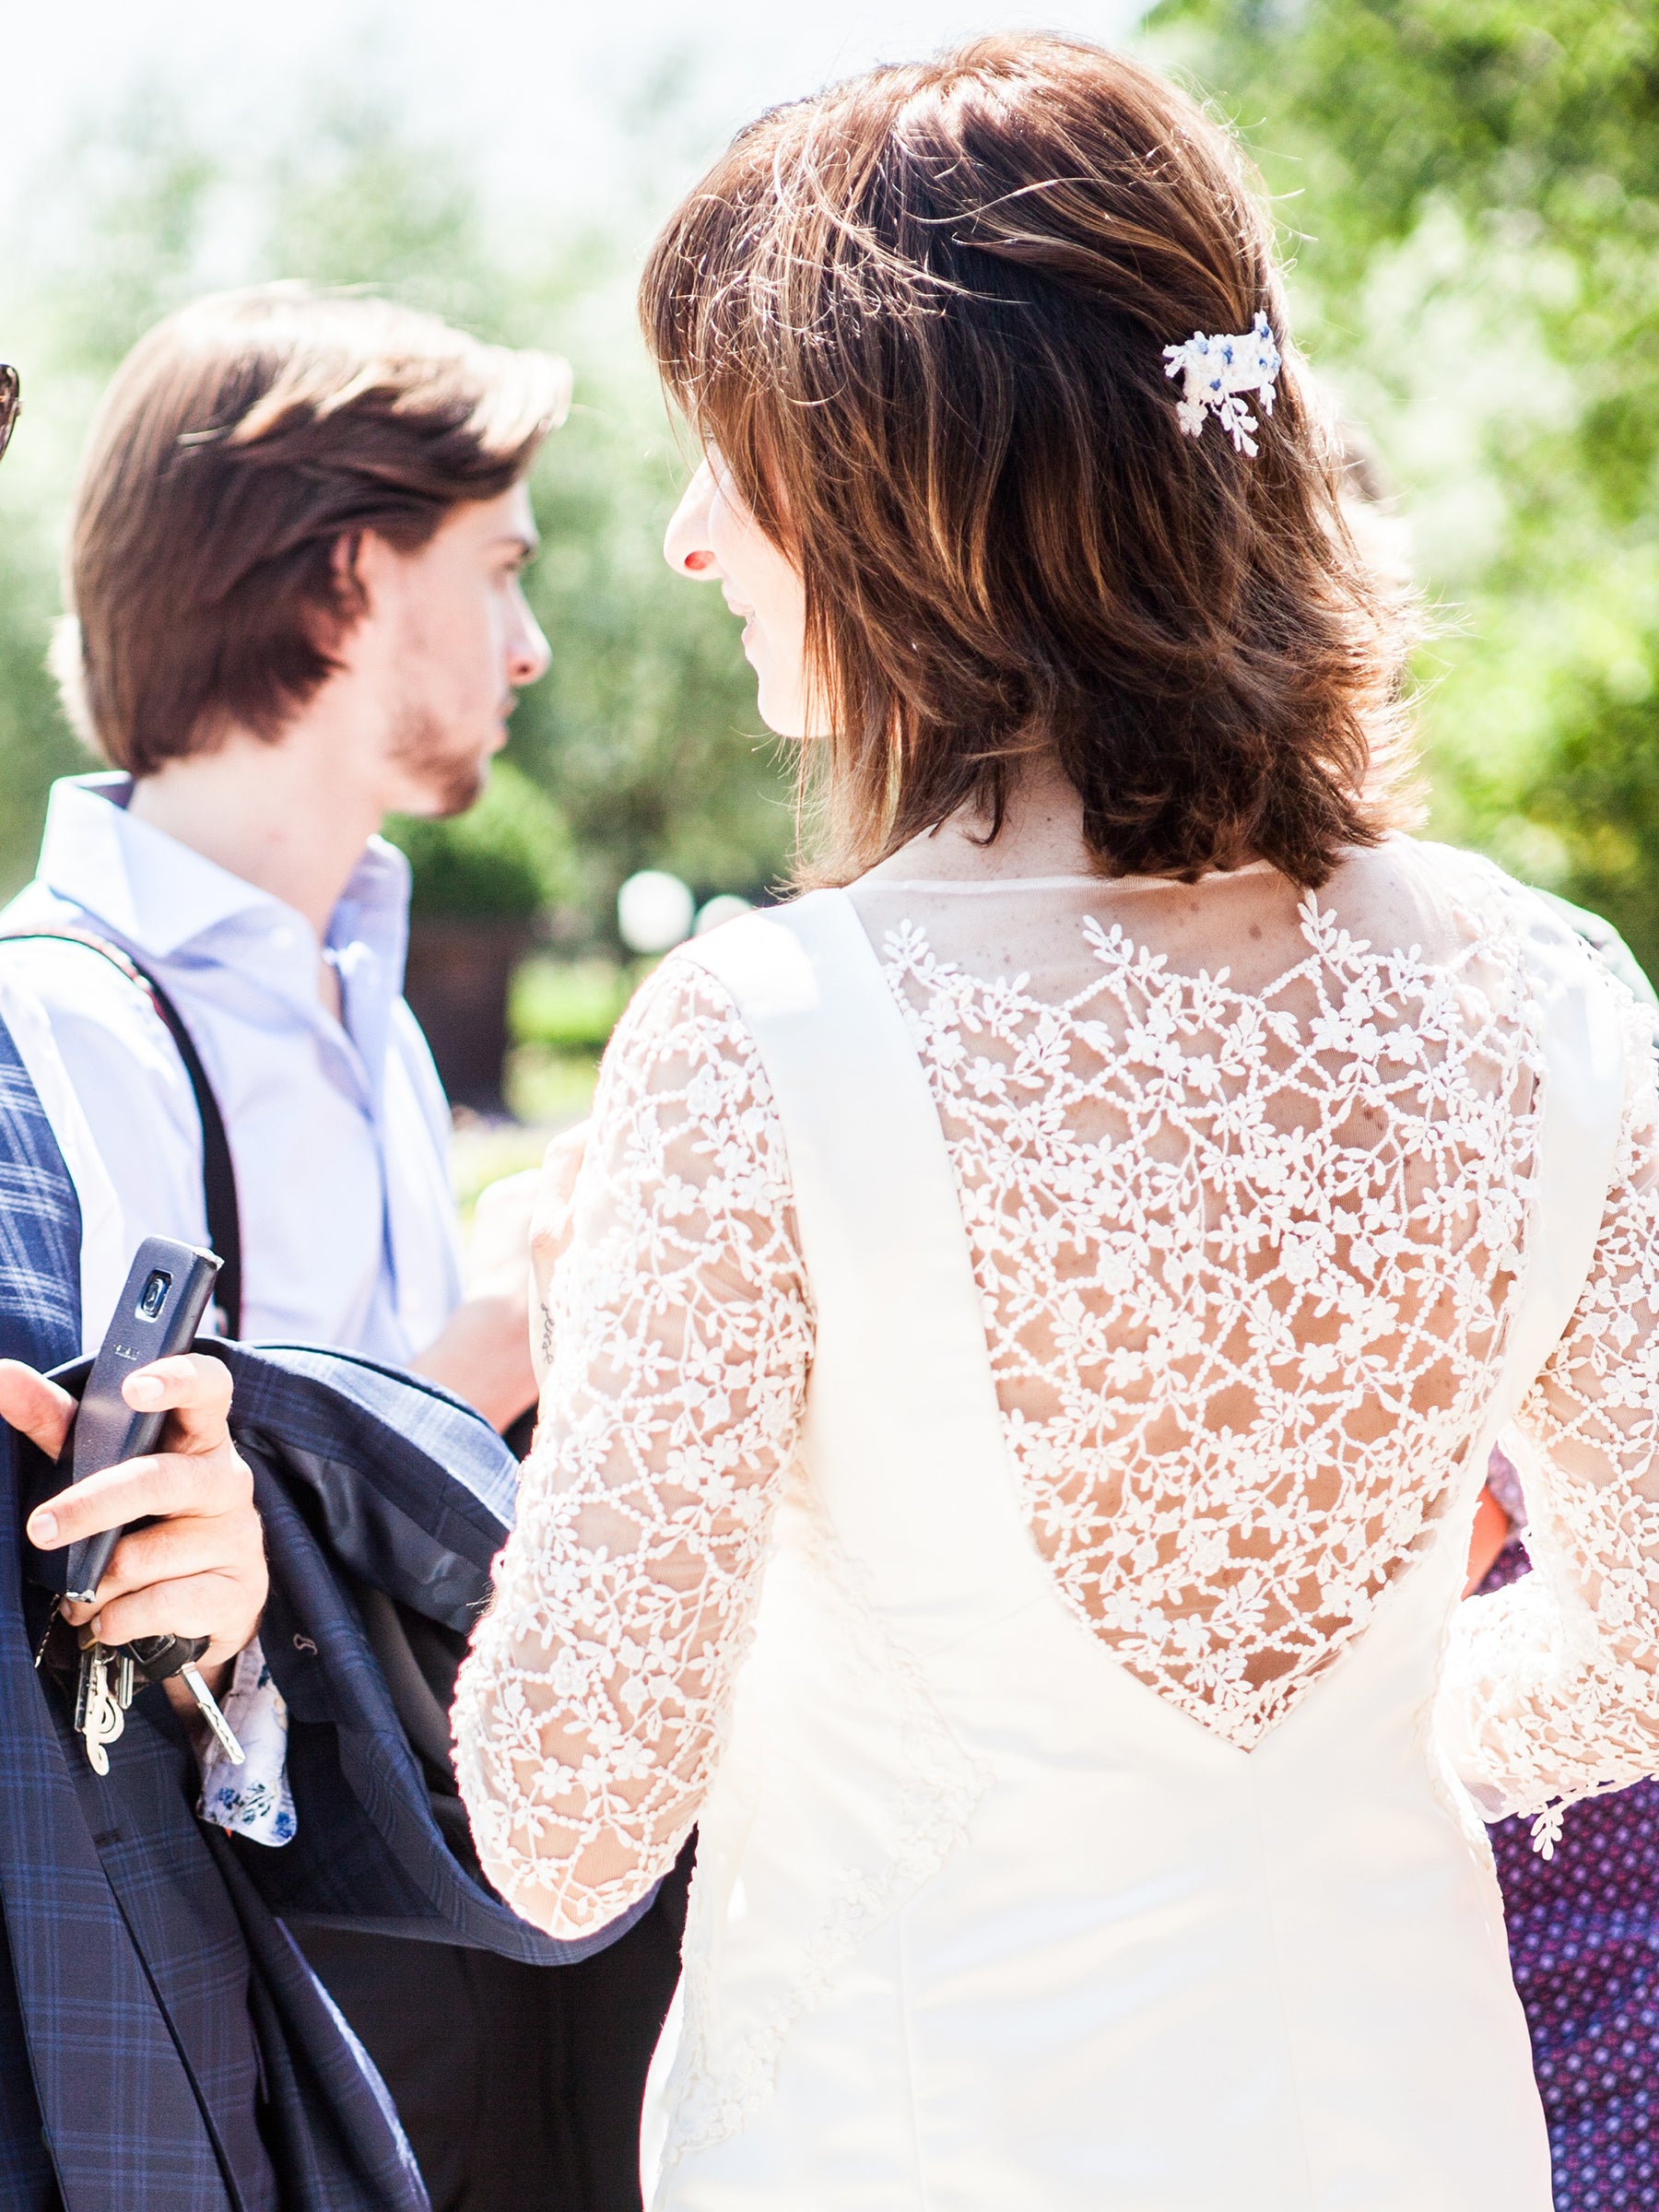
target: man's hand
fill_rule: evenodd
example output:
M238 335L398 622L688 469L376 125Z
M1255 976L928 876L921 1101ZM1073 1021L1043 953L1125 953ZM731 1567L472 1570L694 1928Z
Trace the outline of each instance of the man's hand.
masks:
M498 1430L505 1430L535 1401L535 1384L531 1361L527 1288L514 1295L469 1296L456 1310L437 1338L409 1363L413 1371L436 1382L470 1404Z
M170 1410L158 1452L87 1477L35 1511L26 1527L31 1543L51 1550L150 1515L160 1517L120 1540L92 1604L64 1603L63 1615L76 1627L89 1622L101 1641L111 1645L161 1633L210 1638L201 1666L205 1674L232 1659L254 1636L269 1589L262 1530L253 1504L252 1475L232 1443L226 1425L232 1387L229 1372L218 1360L194 1354L160 1360L126 1377L122 1389L136 1411ZM55 1462L63 1451L76 1405L63 1390L19 1362L0 1359L0 1416ZM182 1711L194 1711L187 1688L169 1682Z
M466 1296L435 1340L410 1363L414 1371L438 1382L477 1408L497 1430L505 1430L535 1402L536 1386L530 1359L529 1223L534 1171L499 1180L478 1194L468 1261Z

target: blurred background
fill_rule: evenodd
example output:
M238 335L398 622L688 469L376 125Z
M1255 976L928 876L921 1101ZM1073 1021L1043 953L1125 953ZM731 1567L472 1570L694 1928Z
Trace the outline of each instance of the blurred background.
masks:
M50 779L86 767L44 673L65 505L85 424L105 377L149 322L202 289L282 275L376 287L502 341L553 346L574 362L577 403L533 484L545 547L528 586L555 656L547 681L524 697L486 802L453 826L394 825L416 867L411 988L469 1122L463 1185L533 1158L540 1135L583 1112L598 1052L637 974L718 900L763 900L786 871L793 830L786 764L761 734L735 630L716 594L675 583L657 547L687 465L637 341L630 298L643 250L664 212L747 114L877 59L905 58L983 29L1033 22L1135 47L1178 73L1242 132L1267 177L1289 255L1300 340L1374 456L1393 557L1410 560L1435 612L1417 669L1434 830L1608 914L1653 971L1659 953L1659 0L1080 0L1037 10L912 0L794 14L764 0L623 0L609 8L544 0L287 2L279 12L125 0L7 0L0 94L0 353L22 369L27 413L0 480L0 895L29 875Z

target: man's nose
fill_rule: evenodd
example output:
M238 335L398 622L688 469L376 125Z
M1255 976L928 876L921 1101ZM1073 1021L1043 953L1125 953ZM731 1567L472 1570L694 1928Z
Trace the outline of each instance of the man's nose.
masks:
M712 465L705 460L695 473L667 526L664 546L665 557L670 568L679 576L712 581L719 575L718 563L709 545L710 510L716 488Z
M536 682L546 674L550 664L550 649L545 635L526 605L521 604L520 619L510 645L508 678L513 689L523 688Z

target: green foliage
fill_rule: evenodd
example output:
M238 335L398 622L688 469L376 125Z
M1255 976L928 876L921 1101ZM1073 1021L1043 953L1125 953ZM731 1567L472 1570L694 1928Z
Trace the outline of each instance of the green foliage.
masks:
M1417 566L1443 615L1442 636L1424 661L1426 735L1438 826L1615 920L1651 969L1659 969L1659 3L1638 0L1166 0L1152 17L1155 36L1242 129L1277 198L1295 257L1293 290L1302 344L1384 452L1415 527Z
M520 1043L539 1044L557 1052L596 1053L605 1046L636 981L632 971L618 962L591 958L572 962L539 958L526 962L515 976L509 1008L510 1031Z
M570 896L574 880L569 830L557 806L520 771L505 762L495 765L482 798L465 814L443 821L394 816L386 825L386 835L407 854L414 873L412 911L416 915L458 919L531 918Z
M82 771L88 764L61 719L44 656L57 602L50 546L32 528L33 517L7 501L4 470L0 472L0 884L10 886L25 881L32 871L49 785L56 776ZM27 453L25 430L31 404L25 391L25 421L19 424L6 467Z
M54 564L79 446L103 381L143 328L182 300L214 287L289 275L382 289L499 340L565 351L577 372L571 422L549 441L532 485L545 547L526 586L554 653L550 677L521 700L500 791L541 798L535 853L496 801L464 823L399 827L427 912L498 912L557 900L566 942L615 947L615 890L629 873L654 865L686 875L700 893L754 890L778 878L794 832L782 769L758 742L752 682L719 594L677 582L660 558L661 535L686 473L631 317L636 214L622 209L610 229L505 228L481 206L458 151L411 138L377 94L323 88L299 116L275 119L273 150L212 145L193 134L163 88L146 86L121 113L84 135L38 192L44 218L0 276L0 328L24 372L27 413L0 480L0 894L29 874L50 777L85 764L63 724L42 666L57 600ZM642 175L667 144L661 86L640 103Z

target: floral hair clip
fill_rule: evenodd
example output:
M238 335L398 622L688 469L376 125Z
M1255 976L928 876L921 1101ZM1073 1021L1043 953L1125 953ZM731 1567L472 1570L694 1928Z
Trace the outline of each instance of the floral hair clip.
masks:
M1254 391L1265 414L1271 416L1281 358L1265 312L1257 312L1251 332L1230 335L1210 335L1198 332L1183 344L1164 347L1168 377L1184 376L1183 394L1176 409L1182 430L1195 438L1201 436L1208 411L1218 415L1224 431L1231 435L1236 450L1254 457L1259 448L1251 435L1259 426L1240 394Z

